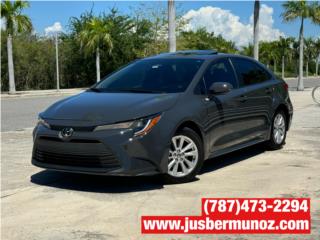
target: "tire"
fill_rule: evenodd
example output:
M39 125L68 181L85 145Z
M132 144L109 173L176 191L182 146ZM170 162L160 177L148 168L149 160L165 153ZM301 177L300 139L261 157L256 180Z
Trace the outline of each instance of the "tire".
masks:
M276 150L282 148L282 147L285 143L287 130L287 121L285 113L281 110L275 113L273 118L272 121L271 131L270 138L267 143L267 147L272 150Z
M184 128L176 133L171 140L171 144L169 152L168 164L168 168L167 172L164 176L165 183L173 184L184 183L192 181L199 172L203 164L204 158L204 153L202 141L196 132L188 128Z

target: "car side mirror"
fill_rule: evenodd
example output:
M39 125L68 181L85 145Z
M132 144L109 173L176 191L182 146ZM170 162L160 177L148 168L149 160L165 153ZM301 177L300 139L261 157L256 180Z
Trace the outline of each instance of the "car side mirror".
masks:
M230 83L226 82L216 82L212 84L209 89L209 94L223 94L228 92L232 90L233 86Z

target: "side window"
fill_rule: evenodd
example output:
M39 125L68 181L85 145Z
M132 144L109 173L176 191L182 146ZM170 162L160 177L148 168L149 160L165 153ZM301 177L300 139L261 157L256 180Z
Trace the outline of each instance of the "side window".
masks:
M226 82L230 83L233 87L233 88L237 88L237 81L232 67L228 59L222 59L212 63L205 72L203 77L205 85L207 89L215 82Z
M271 75L265 70L260 66L254 62L246 59L238 58L231 58L232 62L236 70L241 87L242 86L246 86L263 82L271 79Z

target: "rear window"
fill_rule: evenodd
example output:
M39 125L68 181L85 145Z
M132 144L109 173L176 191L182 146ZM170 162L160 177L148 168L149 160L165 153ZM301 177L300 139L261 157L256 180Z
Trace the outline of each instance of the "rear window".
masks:
M135 62L123 68L109 76L94 87L102 91L121 92L163 92L168 93L181 92L185 91L202 64L204 60L198 59L143 59Z
M241 58L231 58L232 62L234 66L241 86L246 86L263 82L271 79L272 77L268 72L256 63L250 60L245 59Z

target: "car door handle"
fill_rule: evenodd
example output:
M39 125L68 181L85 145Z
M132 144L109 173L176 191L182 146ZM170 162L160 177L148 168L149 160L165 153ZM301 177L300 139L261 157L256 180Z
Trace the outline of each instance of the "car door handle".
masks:
M246 95L242 95L237 99L241 102L246 102L248 98L247 97Z

